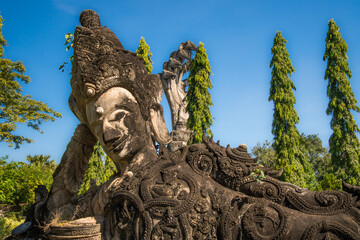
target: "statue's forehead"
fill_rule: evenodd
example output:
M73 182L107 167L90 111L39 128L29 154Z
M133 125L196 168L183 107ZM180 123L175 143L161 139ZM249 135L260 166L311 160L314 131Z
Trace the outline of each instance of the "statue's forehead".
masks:
M94 102L94 108L101 107L105 109L111 108L117 105L137 104L137 102L135 98L127 89L119 87L115 87L110 89L104 93Z
M92 129L94 124L103 116L109 116L109 114L117 109L123 109L127 110L131 112L136 112L140 111L139 106L134 96L127 90L123 88L119 87L115 87L110 89L101 95L97 100L90 102L86 105L86 115L89 128Z

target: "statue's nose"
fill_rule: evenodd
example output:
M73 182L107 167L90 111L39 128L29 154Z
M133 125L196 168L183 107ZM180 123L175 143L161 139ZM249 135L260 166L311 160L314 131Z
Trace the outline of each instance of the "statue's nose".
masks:
M121 136L121 132L119 130L112 128L105 130L103 136L103 140L105 144L111 143L112 142L119 138Z

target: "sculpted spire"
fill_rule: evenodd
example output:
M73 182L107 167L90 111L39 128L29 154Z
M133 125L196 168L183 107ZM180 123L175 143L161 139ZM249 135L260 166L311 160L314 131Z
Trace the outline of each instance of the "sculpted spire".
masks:
M99 16L96 12L90 9L86 9L88 10L85 10L81 13L79 18L80 24L84 27L91 29L92 28L102 28Z

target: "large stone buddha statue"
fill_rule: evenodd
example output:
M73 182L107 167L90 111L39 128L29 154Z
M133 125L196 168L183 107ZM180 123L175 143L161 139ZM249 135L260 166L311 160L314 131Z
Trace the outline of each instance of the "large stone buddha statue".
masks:
M74 58L71 81L72 93L69 99L69 105L80 122L54 175L54 183L46 202L47 210L43 221L49 221L58 214L71 218L95 217L102 225L102 237L106 239L360 239L360 189L344 183L344 191L326 191L314 192L277 180L282 173L260 166L247 152L246 146L241 145L237 148L224 147L204 137L204 143L185 147L170 153L165 146L170 139L160 104L162 89L159 75L148 74L141 59L131 52L124 49L122 45L111 30L101 26L98 15L93 10L85 10L80 17L81 26L76 28L74 38ZM108 182L99 186L93 185L84 196L78 197L77 192L96 141L99 141L104 150L114 162L118 171ZM261 169L267 177L260 181L249 174ZM155 141L161 146L158 152L155 147Z

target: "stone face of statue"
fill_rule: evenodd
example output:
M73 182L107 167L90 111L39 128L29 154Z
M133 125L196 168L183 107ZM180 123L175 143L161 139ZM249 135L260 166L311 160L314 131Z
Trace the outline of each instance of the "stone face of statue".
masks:
M88 103L86 107L86 114L89 128L99 141L104 150L115 163L124 163L128 162L136 155L147 150L145 149L152 145L151 138L151 134L147 123L144 119L140 111L139 105L134 96L126 89L119 87L115 87L110 89L100 96L96 101Z

